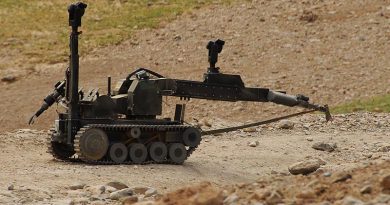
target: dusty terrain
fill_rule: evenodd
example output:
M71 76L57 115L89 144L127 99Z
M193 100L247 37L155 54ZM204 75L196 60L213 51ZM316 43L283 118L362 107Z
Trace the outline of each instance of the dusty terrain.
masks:
M335 116L334 122L326 123L322 116L315 115L297 118L290 121L291 126L286 129L278 128L286 122L269 125L243 131L238 131L218 136L205 136L197 151L182 166L166 165L150 165L96 166L74 163L68 163L55 161L46 152L45 131L21 130L0 135L1 149L1 157L0 162L3 166L0 172L0 202L5 203L47 204L83 200L87 203L102 201L106 203L113 203L118 202L107 199L107 195L79 191L68 190L72 185L83 184L94 187L114 181L119 181L131 187L152 187L162 194L184 186L209 180L216 187L224 187L232 184L253 183L260 179L279 176L281 181L290 179L289 166L296 162L315 160L321 160L321 166L316 172L318 176L325 172L333 173L375 163L382 162L386 168L381 175L389 174L390 144L390 114L359 114ZM313 143L323 142L337 145L333 152L320 151L312 148ZM227 122L208 122L217 127L232 124ZM272 187L272 179L266 187ZM12 190L7 190L8 186L12 186ZM379 188L372 184L375 190ZM335 197L328 200L334 201Z
M294 129L280 129L277 124L216 136L206 136L200 147L183 166L161 165L98 166L54 161L45 151L46 130L55 117L55 107L40 117L34 127L26 127L27 119L38 107L57 81L63 78L65 64L46 65L36 65L29 73L13 68L2 71L2 75L14 75L18 79L13 83L1 82L0 103L0 132L1 167L0 174L0 204L70 204L74 201L81 203L120 203L115 200L108 199L110 189L96 194L96 187L112 181L119 181L131 187L154 187L161 195L181 187L205 181L210 181L217 193L222 193L224 198L237 194L237 200L231 203L247 203L250 186L257 190L266 187L271 191L280 190L283 202L291 202L297 193L279 188L293 185L304 186L316 178L321 180L325 173L333 174L345 170L358 170L341 187L320 181L332 190L341 190L342 194L337 195L338 191L331 192L304 203L334 202L351 196L367 202L383 194L379 181L389 172L390 142L390 114L366 114L338 115L332 123L325 123L322 115L306 116L292 119ZM219 65L224 73L240 73L247 86L258 86L295 93L307 94L315 102L335 105L355 99L390 93L390 59L388 53L390 49L390 1L382 0L307 1L255 1L224 7L214 6L190 13L173 22L162 25L160 29L139 31L133 38L119 45L93 51L90 55L81 55L81 84L84 88L99 87L105 92L106 76L111 75L114 81L124 77L136 68L143 67L151 68L167 77L200 80L208 65L206 43L217 38L225 39L226 45L220 57ZM191 100L187 115L187 121L191 122L207 120L213 128L233 125L294 111L290 108L256 103L228 103ZM287 169L294 163L307 160L317 160L321 162L320 169L308 176L292 177ZM315 142L337 143L333 152L319 151L312 148ZM167 105L166 115L172 115L174 100L166 99ZM367 184L372 186L372 191L368 195L360 194L360 189ZM228 188L241 185L246 194L237 193ZM76 190L70 190L70 185L87 184ZM88 39L88 33L84 33L80 43ZM265 176L264 185L257 181ZM268 195L263 200L261 195L257 201L265 201ZM155 194L149 199L162 197ZM164 203L164 196L159 203Z

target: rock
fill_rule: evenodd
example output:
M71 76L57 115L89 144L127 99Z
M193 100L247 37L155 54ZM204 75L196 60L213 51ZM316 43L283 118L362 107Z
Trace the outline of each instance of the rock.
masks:
M360 200L350 196L348 196L344 198L342 202L342 205L365 205L363 204L365 203Z
M15 82L17 79L15 76L11 75L8 75L1 78L1 80L2 82L11 83Z
M124 197L132 196L134 192L132 188L124 188L126 189L119 190L115 192L110 193L109 198L112 200L118 200Z
M390 191L390 175L388 175L384 177L381 179L380 185L383 191Z
M256 147L260 144L259 143L258 141L253 141L247 144L251 147Z
M323 142L316 142L318 143L314 143L312 146L313 149L324 151L331 152L333 152L337 146L336 144L331 144Z
M269 195L266 199L267 204L276 204L283 203L283 195L277 191L272 191L270 195L270 197Z
M304 190L302 191L296 195L296 198L307 199L312 199L317 197L316 193L312 190Z
M313 138L311 137L307 137L306 140L311 142L312 140L313 142Z
M243 131L246 132L256 132L256 128L252 127L248 127L250 128L244 128Z
M105 193L111 193L117 191L119 190L111 186L105 186Z
M87 185L84 183L79 183L69 186L70 191L71 190L75 190L82 189Z
M175 35L174 40L179 41L183 38L179 35Z
M332 174L330 172L326 172L322 174L324 175L322 176L326 177L330 177Z
M281 129L293 129L294 125L294 123L292 121L288 120L281 120L279 123L278 127Z
M334 183L343 182L347 180L352 178L352 177L349 173L345 172L339 172L334 175L333 176L332 182Z
M93 194L99 195L105 192L106 188L107 187L100 185L95 186L85 187L85 190Z
M113 187L118 190L124 189L129 187L125 184L120 182L114 181L112 182L110 182L105 185L108 186Z
M318 15L315 14L311 11L304 11L302 15L301 15L299 19L302 21L305 21L309 23L315 22L318 18Z
M129 205L134 204L138 202L138 197L136 196L126 196L128 197L124 197L119 200L121 201L123 205Z
M380 146L377 150L379 152L390 152L390 144L384 144Z
M363 194L370 194L372 191L372 186L368 185L365 186L360 189L360 193Z
M14 185L12 184L10 185L9 185L7 189L10 190L14 190Z
M156 189L152 188L150 188L144 193L145 197L150 197L156 195L158 193Z
M231 205L236 204L239 199L239 197L235 194L231 194L233 195L228 196L223 202L224 205Z
M207 121L209 120L206 119L202 119L202 121L200 123L201 126L212 127L211 123Z
M306 160L308 161L304 161L298 162L292 165L288 168L290 173L294 175L302 174L305 175L309 174L315 171L319 168L320 168L321 164L319 160Z

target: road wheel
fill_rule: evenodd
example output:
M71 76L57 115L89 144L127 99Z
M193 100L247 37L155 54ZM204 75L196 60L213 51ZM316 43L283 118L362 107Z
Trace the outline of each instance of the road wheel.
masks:
M199 145L201 140L201 134L199 130L195 128L191 127L189 128L187 128L183 133L182 138L183 136L183 141L185 145L191 147L195 147Z
M109 153L109 156L111 160L117 163L122 163L127 159L128 155L128 150L126 146L122 143L115 143L111 145Z
M143 163L146 159L148 155L147 150L147 149L144 144L138 143L133 143L129 145L129 156L132 162L136 163L137 164Z
M187 156L187 151L184 145L180 143L173 143L169 145L169 157L172 162L178 164L182 164L185 160Z
M78 135L79 139L76 138L75 143L79 143L75 145L77 146L75 147L79 149L78 155L79 154L82 159L89 160L99 160L103 158L106 154L108 150L109 146L109 140L107 135L103 130L96 128L92 128L87 130L79 136Z
M160 142L154 142L150 145L149 150L149 154L152 160L154 160L156 162L161 162L165 160L167 156L167 148L165 144L166 143Z

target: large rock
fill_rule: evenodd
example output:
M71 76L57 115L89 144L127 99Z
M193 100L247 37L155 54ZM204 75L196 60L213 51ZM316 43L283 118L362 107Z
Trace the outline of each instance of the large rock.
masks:
M125 197L132 196L134 192L132 188L124 188L126 189L119 190L115 192L112 192L109 197L112 200L118 200Z
M321 166L321 162L318 160L306 160L308 161L303 161L292 164L289 168L289 172L294 175L302 174L305 175L309 174L317 170Z
M337 146L336 144L332 144L323 142L317 142L312 145L312 148L318 150L330 152L333 152Z

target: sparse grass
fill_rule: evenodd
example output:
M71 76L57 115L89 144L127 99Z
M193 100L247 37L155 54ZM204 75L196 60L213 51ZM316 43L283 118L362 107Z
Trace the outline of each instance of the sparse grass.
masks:
M366 100L355 100L355 101L332 108L331 111L334 113L347 113L359 111L380 112L390 112L390 94L387 95L374 97L370 99Z
M0 24L2 28L0 31L0 54L7 54L9 50L24 56L26 60L31 63L53 63L66 61L68 57L68 32L69 34L67 6L74 0L52 0L48 1L36 0L0 0ZM134 30L147 27L155 28L163 21L169 21L175 18L184 12L204 6L212 4L229 4L235 0L84 0L88 5L83 21L82 30L84 33L81 40L81 48L85 54L94 48L104 46L120 43L122 41L130 38Z

